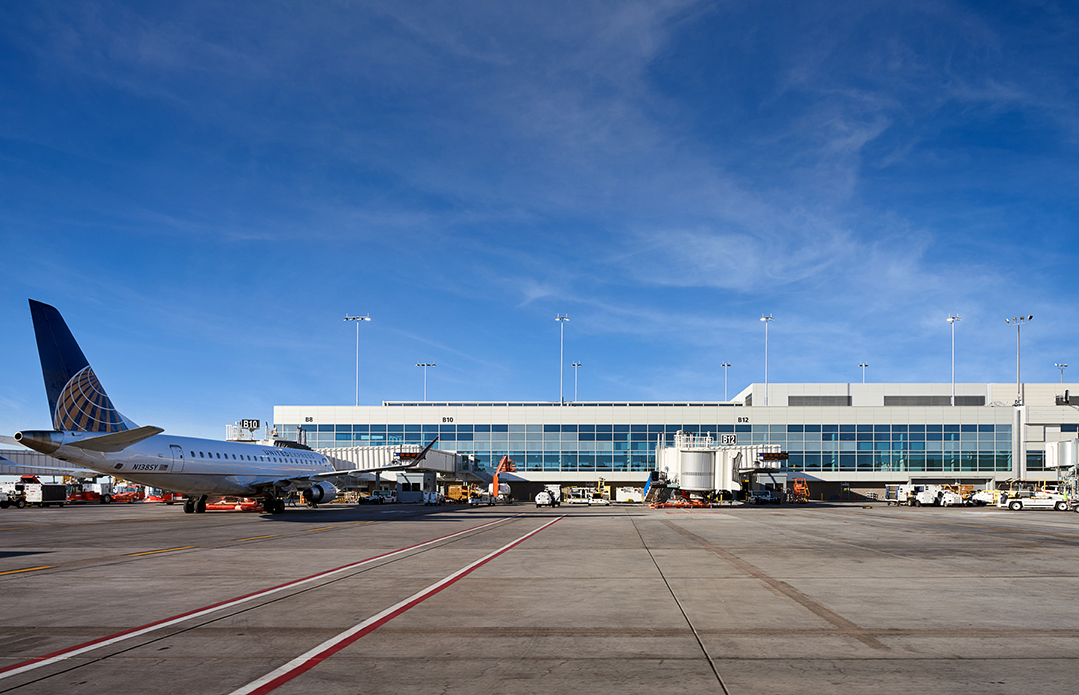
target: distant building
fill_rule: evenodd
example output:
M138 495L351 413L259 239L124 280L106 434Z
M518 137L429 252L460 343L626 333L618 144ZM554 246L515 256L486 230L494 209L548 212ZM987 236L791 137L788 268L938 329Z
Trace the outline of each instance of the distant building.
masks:
M685 431L745 443L777 444L789 454L788 474L866 490L882 489L885 484L911 481L960 482L982 486L1015 477L1055 479L1055 471L1044 469L1045 443L1077 437L1079 407L1066 402L1065 393L1075 385L1024 384L1018 394L1015 384L956 384L955 406L951 404L952 384L769 384L766 407L764 384L752 384L729 402L493 402L385 402L380 406L274 406L274 419L279 435L294 439L302 426L308 446L322 448L426 442L438 434L438 448L472 456L478 465L490 469L505 453L518 462L517 476L536 483L588 484L602 477L611 485L641 485L654 466L657 443L672 443L676 432Z

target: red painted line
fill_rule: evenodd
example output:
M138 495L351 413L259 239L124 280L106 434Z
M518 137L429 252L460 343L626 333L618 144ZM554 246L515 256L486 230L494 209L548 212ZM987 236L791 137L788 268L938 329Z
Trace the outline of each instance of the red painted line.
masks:
M262 590L193 610L64 649L8 666L0 669L0 680L70 658L83 653L228 608L294 587L359 567L366 564L443 541L521 516L517 514L513 517L507 517L451 534L379 555Z
M229 695L265 695L314 667L384 624L445 589L477 569L565 517L562 515L491 553L411 596L332 638L262 677L234 691Z

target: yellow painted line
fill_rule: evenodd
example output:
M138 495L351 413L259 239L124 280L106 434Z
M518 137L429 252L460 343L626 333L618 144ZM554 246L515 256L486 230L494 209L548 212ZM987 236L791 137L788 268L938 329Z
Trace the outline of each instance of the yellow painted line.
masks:
M196 546L185 546L181 547L142 552L129 554L127 556L139 556L153 554L176 551L181 550L194 548Z
M331 527L319 527L321 528L308 529L307 532L325 530L330 530L333 528Z
M6 575L27 572L52 568L54 566L40 566L36 567L0 572L0 575Z
M269 538L277 536L279 534L271 534L269 535L259 536L246 538L236 539L235 543L236 542L251 540Z
M1046 532L1007 528L937 521L887 515L871 515L891 519L913 521L922 523L951 526L969 528L983 530L991 530L1003 532L1054 537L1072 539L1079 539L1079 536L1075 535L1059 534ZM855 512L836 511L833 513L867 516L871 516L863 513Z

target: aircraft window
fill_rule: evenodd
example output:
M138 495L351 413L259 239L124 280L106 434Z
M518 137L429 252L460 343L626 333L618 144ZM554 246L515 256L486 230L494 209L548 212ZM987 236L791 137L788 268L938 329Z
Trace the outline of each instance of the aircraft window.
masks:
M195 457L195 452L193 451L190 452L191 456L191 457Z
M199 457L202 458L204 457L204 454L201 450L199 453Z
M221 458L220 453L218 453L217 452L216 456L219 460Z

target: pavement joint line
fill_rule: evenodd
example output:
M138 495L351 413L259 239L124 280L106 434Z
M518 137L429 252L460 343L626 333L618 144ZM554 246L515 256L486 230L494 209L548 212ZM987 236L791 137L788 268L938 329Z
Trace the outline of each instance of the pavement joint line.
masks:
M565 517L561 515L433 584L317 646L258 679L234 691L229 695L262 695L270 692L314 667L376 629L463 578L476 569L512 549Z
M269 538L276 537L280 534L268 534L270 535L265 535L245 538L237 539L233 542L237 542Z
M319 527L321 528L308 529L303 532L308 532L326 530L330 530L334 527Z
M632 516L627 515L643 546L664 583L687 625L693 634L698 646L703 654L716 678L721 689L725 695L731 694L720 672L693 622L653 553L646 543L640 530Z
M918 522L922 523L960 527L984 530L990 530L1011 533L1034 535L1038 535L1069 539L1079 539L1078 535L1059 534L1041 531L1035 531L969 524L929 520L878 514L870 515L860 512L852 512L836 510L832 513L855 515L860 516L870 516Z
M54 566L40 566L34 567L0 572L0 575L8 575L29 572L39 570L49 569Z
M772 577L756 566L723 549L716 546L706 539L683 528L670 520L660 519L661 523L695 542L743 571L760 580L775 591L801 605L815 615L837 628L840 632L849 636L876 650L889 650L891 649L869 634L855 623L832 611L789 584Z
M0 680L65 660L96 649L110 645L254 600L354 569L376 561L399 555L519 518L524 514L518 514L492 521L451 534L385 553L263 590L224 601L117 633L4 667L0 669Z
M162 553L170 552L189 549L195 548L197 546L184 546L180 547L157 550L134 553L127 554L128 557L132 557L139 556Z

